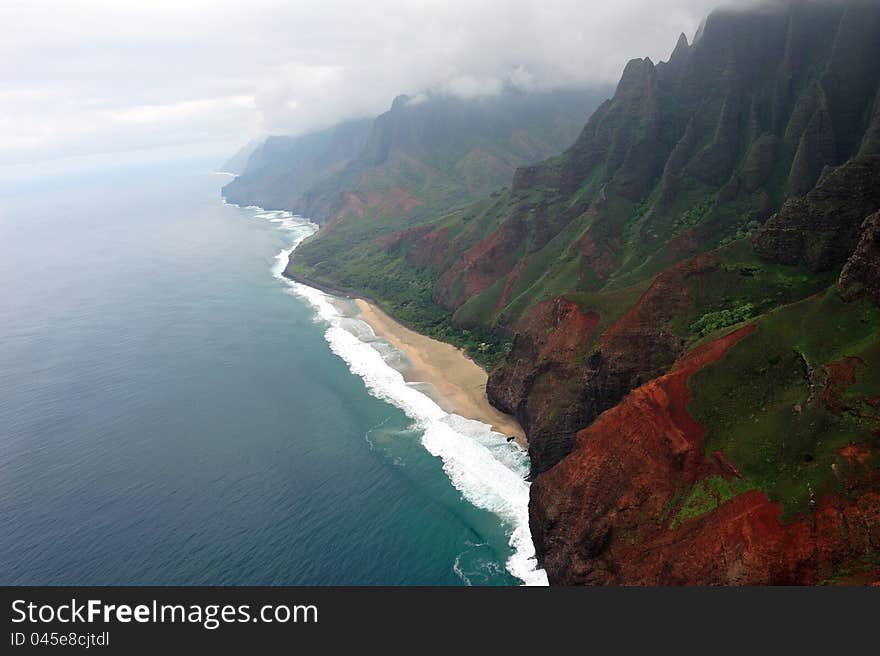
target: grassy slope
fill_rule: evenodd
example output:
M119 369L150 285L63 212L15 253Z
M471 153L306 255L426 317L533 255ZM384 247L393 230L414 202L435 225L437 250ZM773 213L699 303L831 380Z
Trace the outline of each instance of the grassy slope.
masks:
M378 301L388 313L412 329L464 349L468 355L489 370L503 359L509 348L509 340L479 325L466 328L453 322L451 313L434 302L433 292L438 272L431 267L420 267L408 263L405 252L391 252L362 237L361 229L372 235L375 228L359 228L356 223L348 222L338 228L342 233L339 239L348 243L345 258L321 258L325 251L334 251L336 239L325 235L315 240L307 261L298 253L288 268L289 273L318 283L368 296ZM448 227L461 236L462 243L472 244L482 239L493 224L492 217L506 201L508 193L503 190L462 210L452 212L435 222L435 228Z
M880 309L866 300L844 304L833 288L804 300L769 312L758 320L758 331L733 348L725 359L696 374L691 381L692 401L689 411L707 430L705 452L723 451L744 475L746 486L764 489L772 499L780 502L786 514L807 510L811 499L828 492L847 493L843 482L848 464L838 451L849 444L877 441L877 414L858 395L880 393L876 372L880 367ZM857 383L846 394L850 408L835 412L820 400L827 376L825 367L849 356L861 357L864 364L856 368Z
M287 272L301 278L368 297L377 301L386 312L405 325L418 332L461 348L473 359L486 369L491 369L506 356L510 345L509 341L478 327L470 329L458 327L452 323L450 314L433 301L432 294L435 280L430 270L414 268L408 265L403 257L373 251L366 258L354 248L348 261L351 278L347 275L326 280L307 266L294 262Z

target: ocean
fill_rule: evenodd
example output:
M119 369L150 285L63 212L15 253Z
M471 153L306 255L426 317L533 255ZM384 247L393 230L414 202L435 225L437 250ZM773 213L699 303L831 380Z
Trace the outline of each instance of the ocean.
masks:
M482 424L447 414L417 386L407 385L395 367L403 356L374 335L349 302L283 279L280 274L289 251L316 228L306 218L224 204L219 191L228 178L211 172L212 160L178 156L66 171L62 168L0 177L0 561L0 583L8 585L510 585L547 582L536 568L527 523L526 454Z

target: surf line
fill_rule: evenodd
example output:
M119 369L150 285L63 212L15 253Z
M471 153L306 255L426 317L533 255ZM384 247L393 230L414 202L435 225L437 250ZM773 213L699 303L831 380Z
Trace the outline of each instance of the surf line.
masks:
M346 363L350 371L362 379L371 395L400 409L414 422L414 427L422 433L421 443L430 454L440 458L444 471L453 485L470 504L496 515L509 530L509 542L512 552L506 563L507 570L526 585L548 585L546 573L538 565L528 523L529 482L525 479L529 469L528 457L523 449L492 430L489 425L447 412L426 394L404 380L403 374L389 364L378 350L349 329L354 322L359 322L357 333L376 336L369 324L345 315L333 302L334 297L320 290L287 278L283 274L292 253L304 240L319 229L315 223L286 211L272 211L250 206L245 208L256 218L268 220L293 236L290 246L278 252L272 270L273 275L315 311L317 321L326 326L324 336L331 350Z

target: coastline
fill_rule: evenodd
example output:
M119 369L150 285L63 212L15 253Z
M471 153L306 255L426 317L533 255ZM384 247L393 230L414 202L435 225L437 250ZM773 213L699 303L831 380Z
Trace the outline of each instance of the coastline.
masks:
M406 381L410 383L426 383L432 387L436 401L445 409L458 415L490 425L494 431L513 438L524 450L528 448L525 432L514 416L505 414L490 404L486 395L487 372L458 348L414 331L401 324L385 312L377 301L369 297L289 273L285 268L283 276L289 279L309 286L331 295L353 299L358 307L361 319L369 325L377 335L402 352L411 365L402 372Z
M362 298L355 298L361 319L371 326L376 335L389 343L404 354L410 365L401 372L408 383L428 383L437 395L436 401L447 410L466 418L476 420L491 426L493 431L515 439L524 449L527 445L524 431L514 417L503 413L490 404L485 392L488 373L456 347L415 332L397 322L372 302Z
M266 211L252 206L256 216L267 219L292 235L291 244L276 255L272 273L315 310L316 318L327 324L324 337L330 349L346 363L351 373L362 379L370 395L395 406L416 422L421 432L420 443L430 455L440 459L444 473L466 502L497 516L506 526L507 543L512 551L505 561L505 570L526 585L548 585L546 574L538 565L529 527L528 510L529 497L528 458L524 434L514 418L502 413L490 405L485 393L487 372L455 347L421 335L402 326L380 310L381 304L353 290L337 289L297 276L289 270L296 246L319 229L315 223L286 211ZM393 366L362 331L367 326L400 352L406 361ZM418 368L418 356L423 356L424 367ZM437 357L444 353L448 360Z

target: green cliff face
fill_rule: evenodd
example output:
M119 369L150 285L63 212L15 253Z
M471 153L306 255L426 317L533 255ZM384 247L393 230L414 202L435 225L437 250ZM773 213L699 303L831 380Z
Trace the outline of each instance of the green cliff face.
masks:
M244 182L254 188L273 190L259 197L248 196L248 202L265 205L265 199L274 199L273 205L297 211L325 225L323 231L298 249L296 263L287 271L316 283L353 290L381 299L386 309L419 330L464 347L483 362L495 363L505 350L503 340L481 328L467 329L452 325L448 312L431 301L434 273L399 265L386 256L381 245L394 233L428 223L449 212L491 194L510 180L518 166L539 161L569 146L592 111L611 93L611 89L598 88L590 90L575 89L528 93L509 90L497 96L464 100L446 96L398 97L390 110L372 121L358 153L336 171L310 182L304 194L299 187L279 185L273 171L255 167L226 188L227 197L241 203L235 185Z
M449 259L436 257L436 301L463 322L511 329L535 303L553 295L618 289L655 275L680 260L751 234L789 199L808 193L820 178L858 154L868 159L875 148L868 139L880 81L880 52L875 9L830 7L744 15L712 14L698 43L689 47L682 38L669 61L656 65L646 59L629 62L614 97L594 113L575 145L556 159L517 171L512 187L487 208L481 205L437 222L437 229L449 231ZM400 247L417 264L420 249L433 238L429 232L424 243L415 238ZM857 49L859 70L849 71L852 50ZM848 249L860 221L854 223L841 251ZM798 257L790 252L777 258L790 261ZM863 212L875 199L853 210Z
M508 89L499 95L466 100L443 95L399 96L389 110L376 118L346 122L327 129L295 137L272 136L255 149L241 175L223 189L224 196L233 202L294 211L323 224L343 222L350 218L374 220L379 231L419 222L484 196L509 181L518 166L539 161L567 147L574 140L585 119L612 90L601 88L590 90L566 90L526 93Z
M371 122L365 119L346 122L328 129L295 137L277 136L270 137L253 149L244 168L237 178L224 187L223 194L229 201L244 206L253 205L271 209L293 209L302 205L305 195L315 183L340 171L353 160L363 147L369 135Z
M571 144L589 114L606 95L605 91L572 91L536 93L506 92L498 96L465 100L442 96L396 99L391 109L374 121L363 149L344 169L312 186L300 207L293 208L327 226L321 233L298 250L297 262L310 279L345 287L349 278L368 272L359 267L359 253L366 244L380 244L383 235L432 221L443 214L486 196L510 180L518 166L542 160Z

